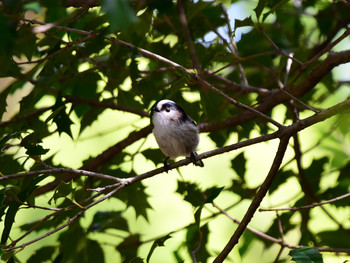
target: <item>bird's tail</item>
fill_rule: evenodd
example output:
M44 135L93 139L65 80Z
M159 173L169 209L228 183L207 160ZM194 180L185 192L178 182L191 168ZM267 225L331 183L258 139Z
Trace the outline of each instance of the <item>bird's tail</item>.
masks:
M204 163L201 161L203 160L197 159L198 154L196 152L192 152L190 157L192 160L194 165L202 167L204 167Z

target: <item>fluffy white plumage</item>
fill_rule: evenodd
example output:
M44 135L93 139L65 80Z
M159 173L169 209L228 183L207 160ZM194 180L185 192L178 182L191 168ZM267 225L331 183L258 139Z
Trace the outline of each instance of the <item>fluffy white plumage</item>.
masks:
M165 155L169 158L174 159L179 156L191 157L193 159L195 165L203 166L202 160L195 160L196 152L195 152L199 142L198 127L189 116L185 113L183 109L174 102L170 100L160 100L153 109L154 111L152 118L152 121L154 126L153 133L160 148Z

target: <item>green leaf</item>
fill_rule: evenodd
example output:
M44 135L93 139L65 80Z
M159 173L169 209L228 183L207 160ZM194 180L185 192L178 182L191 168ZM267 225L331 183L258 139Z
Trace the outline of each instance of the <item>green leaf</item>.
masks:
M101 263L105 262L103 250L98 242L87 238L87 234L84 231L81 226L76 223L70 226L69 230L65 232L58 238L61 243L60 249L61 255L61 262L83 262L90 263L101 262Z
M186 235L186 243L188 251L190 254L194 254L198 262L206 262L206 261L210 256L210 255L206 248L206 245L208 241L208 236L209 232L208 225L207 223L200 228L199 229L197 225L191 225L188 229Z
M38 55L38 49L36 43L37 39L35 34L32 31L32 27L29 25L22 25L17 31L17 37L15 43L14 49L14 54L18 56L19 57L21 57L21 54L24 54L28 60L31 60L33 56Z
M9 207L6 213L5 219L4 222L4 228L1 237L1 244L3 245L6 243L10 233L12 227L15 220L15 217L17 213L20 206L20 203L19 203L15 201L11 201L8 207Z
M323 259L321 254L315 249L310 247L301 247L303 248L298 248L290 251L289 254L292 258L292 260L296 262L297 263L323 263Z
M259 20L261 14L263 10L266 6L267 2L267 0L259 0L257 5L255 9L254 9L257 19Z
M55 191L52 197L49 199L48 203L51 204L51 202L53 199L55 203L59 198L65 198L69 195L74 191L72 184L72 181L66 183L62 181L61 181L59 185L55 188Z
M147 257L146 261L147 263L150 262L150 259L154 251L157 247L161 247L164 246L164 242L172 237L171 234L168 234L162 237L158 238L155 240L154 241L148 254Z
M140 239L139 235L135 234L134 234L127 237L116 247L118 252L120 253L123 260L123 262L128 262L136 258L137 256L137 251L139 247L140 247L142 243L140 240Z
M102 0L101 3L101 10L106 13L109 20L110 26L110 31L113 32L117 29L123 31L127 29L132 24L137 22L137 17L132 9L129 4L129 0Z
M235 31L237 28L249 26L254 26L254 23L250 15L249 17L247 17L243 20L235 19Z
M344 230L339 229L337 230L333 230L323 231L317 234L317 236L320 240L320 243L322 246L333 247L350 248L349 238L349 234Z
M289 1L287 0L277 0L273 2L276 3L269 7L271 8L268 12L264 13L263 17L263 21L271 14L275 12L280 8L285 6L285 4Z
M152 208L148 200L148 196L146 192L146 188L144 187L142 183L136 183L129 186L125 189L117 193L116 197L124 202L125 202L128 207L133 207L135 210L137 217L141 216L148 220L147 212L147 208L148 209Z
M41 4L38 2L30 2L32 3L27 3L23 5L23 9L28 10L32 10L38 14L42 12L43 11L43 7L39 5Z
M66 106L62 100L62 96L58 95L56 101L56 102L53 108L53 112L50 116L46 121L47 122L52 118L54 123L57 125L57 129L60 135L63 131L64 132L70 136L72 138L71 128L70 127L73 123L73 122L69 117L69 116L66 112Z
M30 156L38 156L46 154L49 150L50 149L45 149L40 145L34 145L36 146L32 146L28 147L26 152L25 153Z
M57 248L54 246L43 246L34 252L34 254L28 259L27 263L34 263L39 262L50 261Z
M241 179L243 183L245 180L245 178L244 178L246 170L246 159L244 155L244 152L243 152L239 154L231 161L231 166L233 169Z
M164 155L161 151L160 149L147 149L143 151L142 152L142 153L146 159L151 160L156 166L161 163L165 160L165 156Z
M35 132L30 133L30 134L23 138L20 145L27 149L26 154L28 154L30 156L38 156L46 154L49 150L50 149L45 149L40 145L38 145L42 142L40 138L38 137L40 136L39 133Z
M190 203L195 207L203 206L204 204L208 203L212 203L216 197L220 194L224 187L212 187L205 190L202 190L198 188L197 184L187 182L183 182L179 181L178 184L177 192L183 196L184 196L184 200Z
M328 157L324 157L322 158L313 160L310 166L306 169L305 170L305 175L308 180L311 187L314 193L318 192L320 188L320 179L322 175L324 172L324 167L327 162L328 164Z
M194 207L201 206L205 201L201 191L196 184L187 182L183 182L179 181L178 183L178 187L176 191L183 196L184 196L184 200L192 204Z
M17 64L15 64L12 58L12 53L15 42L17 38L17 31L16 33L17 24L15 20L12 20L9 16L5 16L1 11L0 16L1 39L0 44L0 62L2 66L0 68L0 77L7 77L9 76L18 77L21 75L20 70Z
M99 231L99 232L103 231L107 229L119 229L125 231L129 231L128 223L124 217L122 217L122 212L118 211L98 211L94 216L92 221L89 227L89 231Z
M212 187L205 190L205 203L213 203L213 202L219 195L224 188L225 187Z

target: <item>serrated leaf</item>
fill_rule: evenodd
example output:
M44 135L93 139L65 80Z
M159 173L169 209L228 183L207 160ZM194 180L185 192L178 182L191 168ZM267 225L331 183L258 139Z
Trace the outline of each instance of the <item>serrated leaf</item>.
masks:
M212 187L205 190L203 190L199 189L197 185L193 183L185 182L178 182L178 186L177 191L180 194L184 196L184 200L190 203L194 206L197 207L202 206L207 203L212 203L216 197L220 194L224 187Z
M208 241L208 236L209 232L208 225L207 223L200 228L199 229L197 225L191 225L188 229L186 235L186 243L188 250L189 254L194 254L198 262L205 262L210 256L210 255L206 248L206 245Z
M257 18L259 21L259 18L263 10L266 6L267 2L267 0L259 0L257 5L255 9L254 10Z
M94 216L92 221L89 227L89 231L103 231L107 229L118 229L126 231L129 231L128 224L125 218L123 217L122 216L122 212L118 211L98 211Z
M164 154L162 153L160 149L147 149L143 151L142 152L142 153L146 159L150 160L156 165L157 165L163 162L165 158Z
M254 26L254 23L250 15L249 17L247 17L243 20L235 19L235 25L234 23L235 29L236 30L237 28L249 26Z
M117 194L116 197L124 202L125 202L128 207L130 206L133 207L136 213L137 217L141 216L148 220L147 212L147 208L148 209L152 208L148 200L148 196L145 190L146 190L142 183L137 183L129 186L125 189Z
M40 262L49 261L52 257L57 248L54 246L44 246L35 251L33 255L28 259L27 263L35 263Z
M321 254L315 249L310 247L301 247L303 248L298 248L290 251L289 254L292 258L292 260L296 262L297 263L323 263L323 259Z
M142 243L140 240L140 239L139 235L135 234L134 234L127 237L116 247L119 253L120 253L123 260L123 262L128 262L131 260L135 259L137 256L137 251L139 247L140 247Z
M40 145L34 145L36 146L32 146L28 147L26 152L25 153L30 156L38 156L46 154L49 150L50 149L45 149Z
M64 232L59 238L61 242L60 251L62 257L60 262L84 262L88 263L99 262L104 262L104 254L102 249L100 245L97 241L87 238L87 233L83 230L81 226L77 224L71 225L68 231Z
M204 191L206 197L205 198L205 203L213 203L213 202L219 195L224 188L225 187L212 187Z
M72 186L72 181L66 183L66 182L61 181L59 185L55 188L55 191L53 195L48 202L50 205L51 203L51 202L53 199L55 203L59 198L65 198L73 192L74 190Z
M152 255L155 249L158 247L164 246L164 242L169 239L172 238L171 234L168 234L162 237L158 238L155 240L154 241L149 252L147 256L146 262L148 263L149 262Z
M70 127L73 123L73 122L69 117L69 116L66 112L66 106L62 100L62 96L58 95L56 99L56 102L53 108L53 113L47 118L45 122L47 122L53 118L53 122L57 125L57 129L60 135L63 132L67 133L72 139L72 135Z
M4 222L4 228L1 237L1 244L5 244L6 243L12 228L15 218L16 215L21 204L15 201L11 201L8 207L8 210L7 210Z
M116 30L117 29L122 31L128 28L131 24L136 23L138 19L133 10L130 6L128 0L102 0L101 3L101 10L106 13L109 20L110 26L112 32Z
M247 162L245 156L244 157L244 152L243 152L239 154L232 160L231 161L231 166L233 169L235 171L242 181L243 182L245 182L246 163Z
M176 191L184 197L184 200L190 203L194 206L201 206L205 201L201 191L196 184L191 183L187 182L178 182L178 187Z

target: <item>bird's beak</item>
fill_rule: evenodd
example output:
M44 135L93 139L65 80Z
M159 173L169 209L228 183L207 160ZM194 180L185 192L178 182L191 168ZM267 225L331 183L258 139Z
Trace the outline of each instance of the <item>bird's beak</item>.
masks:
M157 108L159 107L155 107L152 109L156 112L160 112L161 111Z

